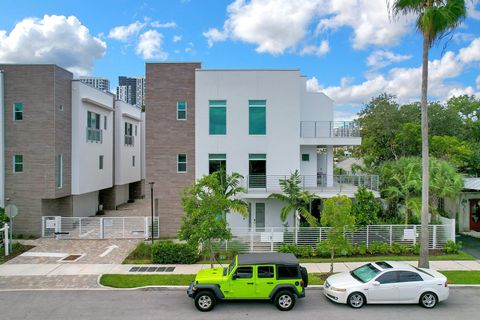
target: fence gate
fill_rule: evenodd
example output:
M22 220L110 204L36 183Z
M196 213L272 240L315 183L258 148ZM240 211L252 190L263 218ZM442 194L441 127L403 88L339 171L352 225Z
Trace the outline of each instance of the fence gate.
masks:
M50 216L44 216L42 219L42 237L55 237L58 239L133 239L138 238L147 239L151 237L152 231L151 217L72 217ZM154 237L159 238L159 219L154 217L153 224L153 229Z

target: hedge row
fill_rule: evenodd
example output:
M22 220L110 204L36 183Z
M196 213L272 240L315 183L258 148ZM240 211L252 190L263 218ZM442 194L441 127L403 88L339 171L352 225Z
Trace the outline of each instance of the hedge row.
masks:
M194 247L188 244L180 243L176 243L169 241L161 241L153 244L151 250L151 258L153 263L162 264L192 264L198 262L198 250Z

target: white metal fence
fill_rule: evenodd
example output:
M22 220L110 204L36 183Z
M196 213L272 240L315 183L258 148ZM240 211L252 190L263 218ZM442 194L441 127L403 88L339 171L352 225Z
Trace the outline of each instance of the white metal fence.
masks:
M7 256L9 255L10 245L9 240L10 242L9 227L9 226L6 222L2 228L0 228L0 245L4 247L4 255Z
M152 226L150 217L72 217L50 216L44 216L42 219L42 237L55 237L58 239L121 239L142 238L147 239L151 237L151 230ZM159 234L159 222L158 218L154 218L153 229L154 237L158 238Z
M319 242L327 239L329 228L323 227L302 227L298 228L288 227L281 227L279 228L264 228L260 229L248 228L232 228L233 239L229 241L225 241L221 246L226 249L234 247L240 252L273 252L278 251L281 246L285 244L308 245L315 248ZM374 242L381 242L386 243L390 246L394 243L409 245L416 245L419 241L421 225L368 225L370 226L357 227L355 231L350 231L345 233L347 239L353 244L358 244L365 243L367 247ZM455 225L449 224L447 225L429 225L429 245L431 249L441 249L445 243L449 240L455 241Z

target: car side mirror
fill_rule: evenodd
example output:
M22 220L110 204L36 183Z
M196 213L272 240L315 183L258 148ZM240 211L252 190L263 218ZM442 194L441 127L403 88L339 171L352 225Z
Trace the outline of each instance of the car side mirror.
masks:
M374 286L379 286L380 284L381 283L377 281L373 281L372 284Z
M232 280L236 280L237 278L237 274L236 273L232 275Z

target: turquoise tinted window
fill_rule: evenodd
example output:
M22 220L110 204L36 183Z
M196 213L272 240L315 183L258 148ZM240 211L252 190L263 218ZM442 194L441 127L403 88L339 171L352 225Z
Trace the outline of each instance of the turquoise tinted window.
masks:
M177 120L185 120L187 117L187 108L186 101L182 100L181 100L177 102Z
M266 154L249 154L249 160L266 160Z
M23 155L14 155L13 160L14 172L23 172Z
M249 100L249 134L254 135L266 135L266 100Z
M226 100L209 100L209 134L214 135L226 135Z
M309 159L309 154L302 154L302 161L309 161L310 157Z
M15 103L14 104L14 121L23 120L23 112L24 108L22 103L17 102Z

